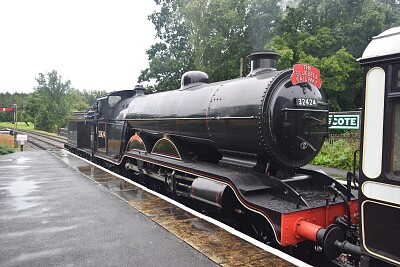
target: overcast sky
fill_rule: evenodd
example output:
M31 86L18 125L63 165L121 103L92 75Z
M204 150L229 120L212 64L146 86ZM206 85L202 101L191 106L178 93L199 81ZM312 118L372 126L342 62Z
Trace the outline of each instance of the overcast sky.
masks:
M55 70L61 75L63 81L70 80L72 87L79 89L100 90L112 91L133 88L136 83L141 70L148 66L145 50L155 43L155 32L153 24L146 17L155 10L156 6L153 0L33 0L0 0L0 92L32 92L37 83L35 79L39 73L45 73Z

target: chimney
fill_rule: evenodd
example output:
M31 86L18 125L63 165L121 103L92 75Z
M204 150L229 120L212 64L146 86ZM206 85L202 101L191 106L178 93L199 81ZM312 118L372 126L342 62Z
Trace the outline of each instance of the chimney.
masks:
M255 52L249 55L248 58L250 58L251 62L251 70L249 74L246 76L253 76L260 72L268 72L275 71L276 69L276 65L277 61L281 56L278 54L274 52L270 51L258 51L260 52Z
M140 96L144 95L145 90L144 86L139 84L140 85L136 85L133 90L134 90L134 96Z

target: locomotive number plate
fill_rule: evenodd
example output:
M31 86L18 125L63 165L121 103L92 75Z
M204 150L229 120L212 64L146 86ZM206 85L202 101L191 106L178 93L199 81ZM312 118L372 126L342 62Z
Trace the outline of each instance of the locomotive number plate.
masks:
M296 106L314 107L317 106L317 102L316 99L310 98L296 98L295 100Z

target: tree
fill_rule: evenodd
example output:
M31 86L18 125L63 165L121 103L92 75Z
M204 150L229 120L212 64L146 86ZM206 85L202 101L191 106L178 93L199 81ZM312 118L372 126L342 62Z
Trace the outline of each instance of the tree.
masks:
M14 102L11 94L7 92L5 93L0 93L0 108L9 108L13 107ZM3 122L13 122L13 113L11 112L0 112L0 121Z
M146 51L149 59L149 68L143 70L139 78L139 82L154 79L157 84L154 89L161 91L179 88L181 75L185 72L191 70L201 70L208 74L211 82L225 80L239 77L241 59L245 59L252 51L261 50L265 42L269 41L276 28L282 11L278 4L279 0L179 0L175 1L163 0L154 0L161 7L159 12L154 12L149 18L155 26L157 32L156 36L161 40Z
M13 107L13 103L18 105L18 121L35 122L37 128L49 131L54 131L66 125L66 117L73 111L82 111L87 109L96 103L97 98L107 94L107 91L93 90L85 90L81 91L70 87L70 80L63 82L55 70L45 74L40 73L36 79L38 84L33 93L28 94L20 93L0 93L0 107ZM0 112L0 121L9 122L13 122L13 113L9 112Z
M84 89L83 91L79 91L83 96L85 103L89 106L96 104L98 98L107 94L108 93L104 90L86 90Z
M370 1L365 1L360 9L358 14L354 14L354 17L346 23L346 38L344 46L357 58L361 57L365 47L369 44L373 37L379 34L385 30L395 26L400 26L400 1L386 1L368 0ZM393 2L390 4L386 4L383 2Z
M250 39L246 30L248 28L246 20L247 6L247 1L243 0L192 0L184 9L188 23L190 23L191 33L189 40L193 48L194 60L196 69L206 72L210 77L210 81L220 81L239 77L240 63L240 59L245 57L250 54L251 50Z
M26 99L28 95L24 93L14 93L12 94L8 92L4 93L0 93L0 107L5 108L9 108L13 107L13 104L17 104L18 108L18 114L17 116L19 121L24 121L25 119L24 108L26 100ZM0 112L0 121L3 122L13 122L14 118L12 112Z
M54 70L45 74L40 73L36 80L38 84L33 93L28 97L28 101L26 107L26 112L33 120L37 128L49 131L60 130L58 129L66 126L66 117L70 111L70 98L68 94L70 93L71 89L69 80L62 83L61 76L57 75L57 71Z
M283 11L280 5L282 1L278 0L248 0L246 10L247 10L246 17L247 29L246 27L247 36L251 39L249 39L251 46L253 52L263 50L265 43L269 42L277 33L277 31L280 25L280 20L283 14Z
M146 52L148 56L149 63L149 67L142 71L138 79L138 82L154 80L157 84L155 91L165 91L179 88L181 75L186 71L194 69L192 52L192 48L189 42L189 30L184 15L180 12L190 0L178 0L174 1L166 0L155 0L156 4L161 5L160 11L150 15L149 18L155 26L156 30L156 35L161 41L151 46Z
M239 77L240 59L260 49L275 50L282 56L278 63L279 69L292 67L295 63L310 63L320 68L322 77L324 79L323 88L331 102L331 110L355 109L359 107L361 86L361 71L355 60L359 58L372 37L393 26L400 25L400 2L396 0L300 0L296 6L285 7L281 4L295 1L264 0L154 0L161 8L159 12L154 12L149 18L155 26L160 41L147 50L149 61L149 68L142 71L139 81L156 80L155 91L161 91L179 88L180 77L187 70L201 70L208 73L212 82Z
M324 91L330 104L330 109L334 111L343 110L354 110L360 107L361 77L361 71L356 59L360 57L365 48L373 37L388 28L400 23L400 11L391 5L386 5L373 0L302 0L297 7L288 8L279 25L278 34L264 47L268 49L274 49L282 55L282 59L278 63L279 68L289 68L297 63L308 63L320 68Z

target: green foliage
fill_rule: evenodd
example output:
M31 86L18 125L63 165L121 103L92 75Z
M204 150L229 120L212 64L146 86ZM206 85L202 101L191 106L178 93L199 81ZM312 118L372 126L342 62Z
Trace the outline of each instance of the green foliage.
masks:
M354 152L358 149L359 145L357 142L350 143L348 140L344 138L331 143L327 141L325 141L323 146L319 153L313 160L310 164L336 168L350 170L353 168L353 162ZM356 168L358 168L358 160L357 164Z
M366 46L374 36L391 27L400 25L400 1L389 0L299 0L297 6L283 7L280 0L155 0L161 9L149 16L155 27L160 41L147 50L149 61L149 68L143 70L138 81L156 80L155 91L163 91L179 88L180 78L185 71L197 69L208 73L212 82L239 77L240 59L260 49L275 50L282 56L278 63L278 69L290 68L297 63L308 63L320 67L323 84L323 89L330 103L331 111L352 110L360 108L361 71L356 59L360 57Z
M50 132L55 131L62 127L65 127L66 123L66 116L70 111L70 99L68 95L71 92L70 81L62 82L61 77L56 73L58 72L54 70L45 74L40 73L36 80L38 84L33 93L29 95L26 107L26 112L33 120L37 128Z
M400 24L400 4L389 5L370 0L358 0L354 1L340 0L302 0L297 7L288 8L282 19L276 36L266 44L265 48L275 50L283 56L277 67L288 68L297 63L305 63L314 65L320 69L323 83L322 87L329 102L331 111L354 110L361 106L362 72L356 60L373 37L391 26Z
M66 117L73 111L85 110L92 105L96 103L97 98L106 94L106 91L90 90L78 90L70 87L69 82L61 82L61 76L57 76L57 71L52 71L46 75L40 74L37 79L38 85L33 93L27 94L13 93L15 94L5 93L0 93L0 107L11 107L16 103L18 107L17 119L19 120L18 128L33 129L33 123L35 123L38 129L56 132L60 127L64 127L66 123ZM0 112L0 121L0 125L10 128L14 128L13 119L13 112ZM22 122L31 122L29 126ZM2 125L7 123L7 126Z
M155 91L165 91L179 88L181 75L185 72L191 70L201 70L208 74L212 82L240 77L240 65L241 59L245 59L253 50L261 50L266 41L269 41L277 28L277 24L282 11L278 4L279 0L179 0L175 1L163 0L154 0L161 7L159 11L154 13L148 17L153 23L157 32L156 36L162 41L153 45L147 51L149 62L149 68L143 70L139 78L139 82L143 81L156 80Z
M85 110L89 108L89 105L86 103L84 95L78 90L73 88L71 88L67 94L67 101L69 104L69 109L73 111L78 111Z
M280 24L280 19L283 15L283 11L280 6L281 1L277 0L246 0L247 7L246 20L247 25L246 28L246 35L251 45L252 52L263 50L265 43L269 42L277 33L278 28Z
M192 45L194 54L194 62L196 69L206 72L210 77L210 81L217 81L235 78L240 75L240 58L245 58L251 50L251 45L247 36L246 29L247 25L246 18L246 9L247 5L245 0L216 0L212 1L206 0L193 0L185 8L186 18L190 21L191 29L191 34L189 40Z
M13 151L15 150L4 145L0 144L0 155L4 155L7 154L15 152Z
M108 93L104 90L85 90L85 89L81 91L79 89L78 94L81 94L84 101L86 105L84 105L89 107L95 104L96 104L98 98L107 94ZM79 110L83 110L81 107L80 109L76 109ZM75 88L74 90L76 91Z
M23 93L14 93L12 94L7 92L5 93L0 93L0 108L9 108L13 107L13 104L17 104L18 108L17 107L18 112L17 116L18 120L25 120L25 115L23 111L25 104L25 100L27 96L27 94ZM13 122L14 118L14 116L13 112L0 112L0 121L6 122Z
M54 70L45 74L40 73L36 80L38 84L33 93L29 94L26 98L24 113L25 115L25 119L34 122L37 129L41 129L50 132L57 132L61 128L66 126L66 118L73 111L84 110L96 103L96 100L99 96L107 94L105 91L89 91L85 90L81 91L71 88L69 79L63 83L61 76L56 73L58 72Z
M178 0L174 1L166 0L155 0L156 3L161 6L160 11L154 13L149 16L149 20L151 20L155 26L156 31L156 35L161 41L151 46L147 51L149 62L149 68L144 69L138 78L138 82L154 80L157 84L155 91L165 91L180 88L180 76L186 71L194 69L193 60L192 48L189 42L190 25L186 23L186 19L184 15L181 11L191 1L187 0Z
M358 0L357 7L351 14L349 19L344 18L342 22L344 30L346 34L346 38L344 41L344 45L350 53L352 53L356 58L361 57L362 53L369 42L371 41L372 37L391 27L400 26L400 1L382 0Z

